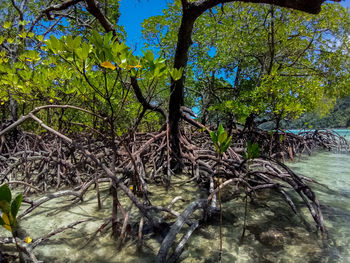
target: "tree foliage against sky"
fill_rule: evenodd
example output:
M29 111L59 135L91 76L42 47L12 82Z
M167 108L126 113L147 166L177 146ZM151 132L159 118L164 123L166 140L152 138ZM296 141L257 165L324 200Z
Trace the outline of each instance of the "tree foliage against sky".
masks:
M229 125L235 121L243 122L248 116L265 117L272 120L293 119L316 109L328 110L337 97L348 94L348 48L349 12L338 4L325 5L320 15L312 15L275 6L250 4L237 2L217 6L216 1L188 2L175 1L161 16L149 18L144 24L144 36L151 49L159 50L159 58L150 51L145 51L143 56L134 56L129 48L123 44L125 33L118 23L119 15L118 2L110 1L103 2L71 0L66 2L22 1L2 1L0 61L0 96L3 120L11 113L13 119L19 114L14 108L24 114L37 106L45 104L71 104L83 107L108 118L121 132L137 126L159 128L165 119L169 120L173 137L177 137L180 107L184 105L199 112L202 123L214 123L220 119ZM82 115L76 117L70 110L53 113L47 112L47 119L62 128L63 123L78 122L100 128L96 119ZM186 20L194 22L193 33L190 27L186 29ZM295 6L310 13L310 6ZM189 35L183 35L181 30L185 30ZM102 31L109 32L104 37ZM289 6L288 1L282 5ZM178 39L178 31L182 39Z
M161 233L163 225L168 226L163 216L157 216L165 210L178 217L164 239L158 253L158 262L165 262L169 250L182 226L197 209L204 209L203 217L216 214L208 210L210 202L216 208L216 192L224 184L221 179L214 183L214 177L225 179L227 183L244 186L246 195L260 189L273 189L280 193L296 213L295 205L283 188L294 189L308 207L318 229L325 234L325 229L319 203L306 181L280 162L271 158L288 153L291 159L296 154L310 148L303 137L282 135L278 131L281 121L296 118L305 113L320 109L327 111L338 97L349 95L349 10L335 4L325 6L319 15L323 0L298 1L292 0L218 0L176 1L160 16L151 18L144 23L144 33L150 49L137 56L125 43L126 34L118 24L119 14L118 1L107 0L103 1L92 0L40 1L13 0L0 3L0 151L7 155L1 160L9 175L18 164L34 189L33 183L43 181L44 192L51 171L58 190L63 178L70 186L81 185L72 194L81 199L91 185L95 184L100 208L99 181L109 183L113 200L111 221L113 236L125 239L130 212L124 213L116 192L121 190L140 211L140 227L145 219L156 232ZM169 188L173 173L180 173L186 170L200 184L209 186L210 197L192 202L181 215L151 205L147 183L160 180ZM275 132L267 132L255 128L262 118L275 121ZM332 144L340 145L340 139L320 134L309 145L324 145L330 138ZM231 142L247 145L247 156L230 147ZM174 251L174 261L180 256L187 240L181 239L180 245ZM252 172L243 164L261 156ZM242 132L232 133L237 122L246 124ZM191 224L188 238L199 225L199 221ZM33 182L30 170L40 171ZM200 128L201 133L192 134L192 127ZM18 150L25 159L13 158ZM119 220L118 210L122 211L124 223ZM32 166L27 154L35 156ZM196 120L192 109L201 115ZM217 132L210 131L214 125L218 126ZM19 132L19 127L31 133ZM52 139L48 148L44 143ZM4 221L4 226L13 226ZM17 147L23 142L24 148Z
M281 8L240 3L235 3L212 9L201 16L195 23L192 48L190 52L186 87L188 100L198 107L203 118L207 118L208 110L212 110L212 117L219 111L221 118L232 115L242 121L251 114L267 116L271 119L294 119L306 112L317 110L327 112L332 106L336 97L349 92L348 76L349 72L348 61L349 11L339 5L330 4L325 6L320 14L316 16ZM153 17L145 21L143 33L149 45L156 46L171 63L178 37L174 33L180 22L181 4L176 0L161 16Z

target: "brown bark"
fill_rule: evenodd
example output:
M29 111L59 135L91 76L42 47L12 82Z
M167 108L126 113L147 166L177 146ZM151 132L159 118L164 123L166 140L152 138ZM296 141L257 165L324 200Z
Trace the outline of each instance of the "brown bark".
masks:
M137 99L142 105L144 109L145 110L149 110L159 112L165 119L167 118L167 114L165 112L161 107L152 105L149 103L143 95L141 90L138 84L136 77L132 77L130 78L132 89L133 87L134 93Z
M77 4L83 0L68 0L61 3L62 4L53 5L48 7L42 11L42 14L45 14L49 20L52 20L53 18L50 13L50 12L55 11L60 11L65 10ZM40 17L41 19L41 16Z
M191 37L195 21L199 16L207 10L217 5L237 1L233 0L200 0L193 2L189 2L186 0L182 0L183 13L178 34L178 38L174 60L174 68L186 68L188 60L189 50L192 43ZM181 166L180 132L179 125L181 117L181 108L184 104L184 93L185 73L182 78L176 81L172 79L170 88L171 94L169 104L169 114L168 121L170 129L170 138L173 161ZM241 0L241 2L266 4L270 4L295 9L314 14L319 14L323 0ZM111 31L115 34L115 27L102 12L98 6L98 1L94 0L84 0L88 12L92 14L100 23L107 33ZM155 110L166 116L162 110L157 107L150 105L144 98L138 86L136 78L131 79L133 88L136 96L145 109ZM50 20L50 11L63 10L77 4L83 0L68 0L58 5L54 5L43 10L43 14L47 15ZM333 1L338 2L341 0L334 0Z
M105 30L107 32L108 32L112 31L114 35L116 34L114 25L110 22L108 18L103 14L101 10L98 6L98 1L94 0L85 0L86 7L88 12L94 16L99 22Z
M172 151L174 159L181 159L180 146L180 142L179 140L180 136L179 123L181 116L181 108L184 104L184 87L185 77L183 74L182 78L176 81L172 80L171 83L170 90L171 92L169 104L169 116L170 138ZM174 63L174 68L185 68L187 64L188 59L188 55L189 49L192 43L191 36L193 30L193 26L195 21L198 16L195 16L191 11L191 9L186 9L186 5L183 8L183 14L180 28L178 34L178 40L175 54Z
M185 70L188 60L189 49L192 43L191 37L195 21L199 16L207 10L219 4L231 2L236 2L231 0L200 0L193 2L189 2L186 0L182 0L183 15L182 16L181 23L178 34L178 38L174 60L174 68L184 68ZM184 104L184 90L185 74L183 74L182 78L176 81L172 80L170 88L171 94L169 104L169 120L171 143L174 158L179 160L181 159L180 146L180 135L179 124L181 117L181 108ZM325 0L312 0L308 1L300 0L243 0L242 2L258 3L265 4L271 4L303 11L315 14L320 13L321 5ZM340 0L334 0L338 2Z

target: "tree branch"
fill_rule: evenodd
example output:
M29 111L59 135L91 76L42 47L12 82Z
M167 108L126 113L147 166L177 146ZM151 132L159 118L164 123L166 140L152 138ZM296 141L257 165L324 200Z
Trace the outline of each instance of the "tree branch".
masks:
M45 14L49 20L52 20L53 18L50 13L52 11L61 11L67 9L72 6L73 6L82 1L83 0L68 0L58 5L54 5L50 6L42 11L42 14Z
M107 32L108 32L112 31L114 36L116 35L115 28L113 24L109 21L107 17L103 14L98 6L98 2L94 0L84 0L86 4L87 11L97 19L105 30Z
M136 77L132 77L130 78L131 82L131 85L138 100L142 105L144 108L144 109L158 112L166 119L168 117L164 110L158 106L154 106L149 103L144 97L140 88L137 81Z
M309 1L301 0L240 0L240 2L253 3L268 4L277 5L277 6L289 8L302 11L313 14L318 14L321 10L321 6L326 0L307 0ZM201 13L219 4L231 2L237 2L237 0L199 0L195 2L189 3L190 8L197 9ZM340 2L340 0L332 0L335 2Z
M19 15L20 19L20 21L23 21L24 19L24 15L22 11L16 4L14 0L11 0L13 6L17 11Z

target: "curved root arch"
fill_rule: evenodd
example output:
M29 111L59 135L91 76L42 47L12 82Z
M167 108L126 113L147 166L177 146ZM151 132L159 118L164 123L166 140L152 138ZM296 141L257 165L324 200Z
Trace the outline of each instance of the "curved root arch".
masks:
M111 149L109 139L101 136L81 135L72 138L49 127L34 115L37 109L0 132L0 137L30 118L50 132L41 136L21 131L16 143L5 145L6 141L2 140L2 154L0 160L0 182L23 186L26 193L46 191L53 188L70 187L75 190L61 191L34 201L24 200L32 205L22 215L26 215L45 202L53 198L72 195L75 197L74 202L81 200L90 186L95 185L99 199L98 184L102 182L108 182L116 189L121 189L139 210L141 218L138 231L139 242L142 238L142 230L145 219L155 229L161 229L167 219L160 214L164 212L178 217L161 245L158 255L158 261L167 260L172 263L180 256L188 239L202 221L191 221L190 216L199 208L204 210L203 219L214 214L217 209L217 191L233 183L239 191L244 192L253 199L255 192L265 189L271 189L278 192L296 214L297 210L292 198L286 190L293 189L308 208L320 232L325 233L323 218L319 203L313 191L308 185L313 180L297 175L282 162L269 156L263 156L252 161L249 169L241 154L248 138L238 133L233 135L233 144L219 160L207 132L195 132L192 127L185 126L179 139L182 158L183 170L190 178L183 183L194 181L208 189L208 199L192 202L181 214L170 207L152 206L148 197L148 183L170 184L172 175L169 158L171 152L167 130L151 133L136 133L115 139L116 150ZM268 153L271 147L292 158L298 153L318 147L337 149L344 149L349 146L341 136L325 131L315 131L299 135L283 133L279 133L273 137L268 133L261 131L254 131L253 138L258 141L264 152ZM121 233L125 241L125 227L137 218L130 218L130 214L119 202L115 194L114 200L123 215ZM180 241L173 255L168 256L169 250L184 222L191 227ZM193 126L202 127L193 120L189 120ZM222 178L222 184L219 185L215 178ZM119 220L109 218L106 224Z

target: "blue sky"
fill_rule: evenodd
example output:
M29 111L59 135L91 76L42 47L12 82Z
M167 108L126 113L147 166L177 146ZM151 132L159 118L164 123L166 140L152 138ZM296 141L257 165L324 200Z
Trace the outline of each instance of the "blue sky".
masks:
M120 0L120 9L121 15L120 20L120 24L123 25L128 35L127 40L127 44L134 50L136 49L136 54L141 54L142 43L141 24L143 20L152 16L161 15L163 9L167 7L167 3L172 2L172 0ZM350 0L346 0L341 2L342 6L350 7ZM330 0L326 2L331 2Z
M120 8L121 16L119 21L121 26L123 25L128 35L127 40L127 44L133 49L137 48L137 53L140 53L141 45L142 41L141 24L144 20L152 16L161 15L163 9L167 8L167 3L172 2L171 0L120 0Z

